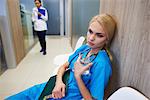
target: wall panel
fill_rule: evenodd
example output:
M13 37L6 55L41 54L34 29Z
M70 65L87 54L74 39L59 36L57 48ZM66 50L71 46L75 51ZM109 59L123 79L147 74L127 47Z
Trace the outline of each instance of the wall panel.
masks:
M17 64L20 62L25 55L24 40L23 42L24 38L23 40L23 35L21 21L20 14L19 1L17 0L7 0L8 5L8 9L9 13L10 23L12 34L14 46L15 51L16 59Z
M107 89L107 96L111 93L118 88L122 86L130 86L135 88L143 93L148 97L150 98L150 91L149 93L150 87L150 59L150 9L150 1L148 0L100 0L100 13L107 13L112 14L117 21L118 25L118 27L115 38L113 41L111 49L114 55L114 59L113 74L111 81Z

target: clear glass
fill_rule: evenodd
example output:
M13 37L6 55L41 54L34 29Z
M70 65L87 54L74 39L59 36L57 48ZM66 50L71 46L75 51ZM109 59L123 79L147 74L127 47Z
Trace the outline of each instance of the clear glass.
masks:
M31 19L32 13L32 9L34 6L34 2L31 0L20 0L20 8L21 18L23 33L24 37L24 41L26 53L29 51L36 42L37 41L37 37L33 29L33 24Z
M86 65L90 63L95 59L96 55L97 54L92 54L88 57L85 56L85 58L81 52L80 56L81 55L80 63L84 65Z
M87 56L86 58L87 54L86 55L82 53L84 53L84 51L78 54L81 56L80 63L85 66L90 63L93 62L97 55L98 54L91 54L88 58ZM90 71L90 67L89 69L85 71L82 75L90 75L91 74ZM74 73L74 68L72 70Z

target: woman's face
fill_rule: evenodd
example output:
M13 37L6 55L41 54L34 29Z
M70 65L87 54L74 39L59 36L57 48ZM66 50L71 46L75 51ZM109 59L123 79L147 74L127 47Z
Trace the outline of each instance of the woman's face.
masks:
M89 46L93 49L99 49L103 48L106 43L107 39L106 34L102 26L97 22L93 22L93 24L92 22L88 29L87 36L87 42Z
M37 0L35 2L36 7L39 8L41 5L41 3Z

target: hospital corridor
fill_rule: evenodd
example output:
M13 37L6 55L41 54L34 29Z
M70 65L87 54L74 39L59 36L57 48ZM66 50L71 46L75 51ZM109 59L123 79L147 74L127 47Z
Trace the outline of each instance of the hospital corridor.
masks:
M26 56L19 64L16 69L9 69L3 73L0 77L0 100L4 99L4 97L8 96L23 90L36 84L39 84L47 81L52 75L56 74L56 71L54 74L54 70L58 68L60 66L56 66L53 62L56 55L71 53L72 51L72 49L68 38L64 37L52 36L46 38L47 42L47 55L43 56L42 53L39 52L40 48L40 46L38 42L29 52Z
M62 98L58 100L150 100L150 24L150 0L0 0L0 100L53 100L57 98ZM70 73L66 75L67 71Z

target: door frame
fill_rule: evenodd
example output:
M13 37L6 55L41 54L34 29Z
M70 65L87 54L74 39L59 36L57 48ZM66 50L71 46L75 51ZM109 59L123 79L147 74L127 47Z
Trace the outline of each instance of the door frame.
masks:
M62 36L71 37L72 27L72 0L60 0L60 36ZM65 1L65 6L64 4ZM64 11L65 8L65 13ZM65 36L64 34L65 32Z

